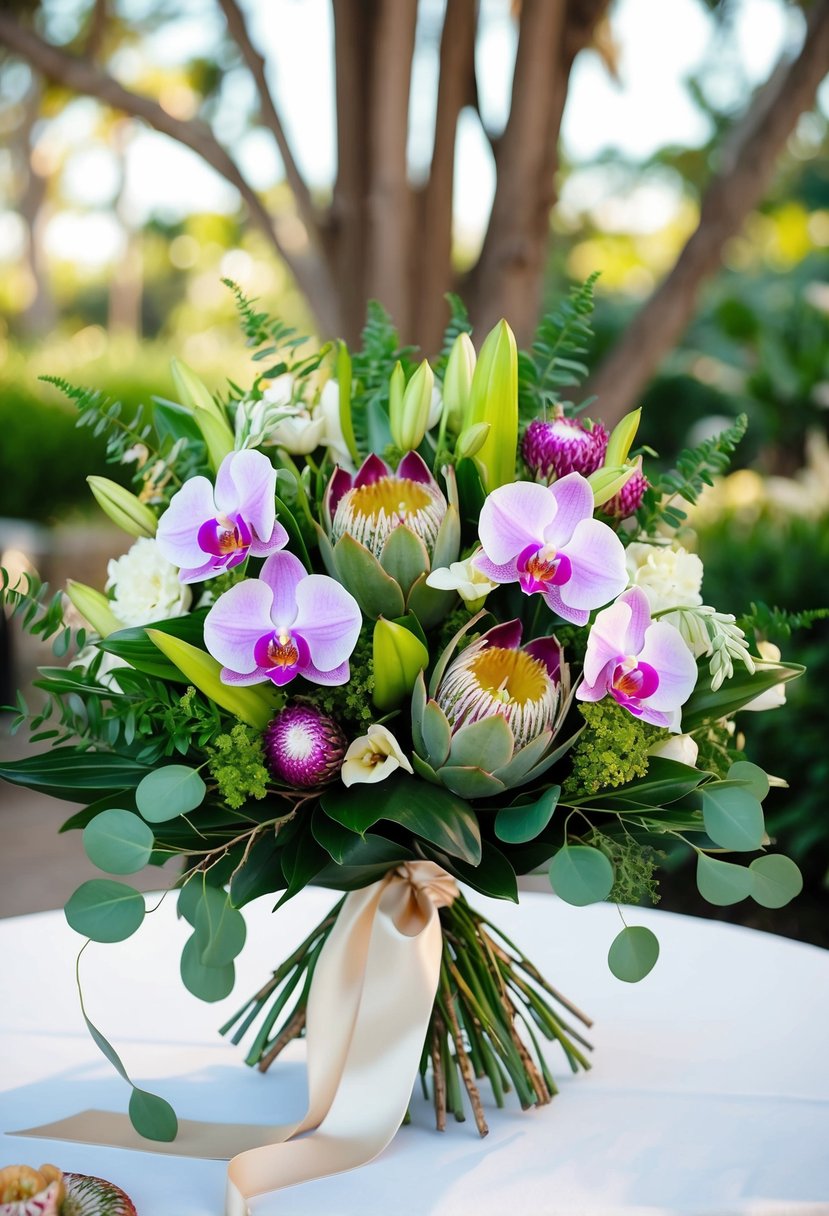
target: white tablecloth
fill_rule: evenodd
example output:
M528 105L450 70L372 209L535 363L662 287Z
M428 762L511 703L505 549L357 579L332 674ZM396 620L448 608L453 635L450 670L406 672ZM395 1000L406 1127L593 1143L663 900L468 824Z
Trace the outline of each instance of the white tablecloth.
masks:
M829 1061L825 1032L829 995L829 953L776 937L656 911L631 910L627 921L652 926L663 949L655 971L640 985L621 984L606 969L606 952L621 923L612 905L573 909L549 895L527 894L519 907L476 898L564 992L596 1018L594 1070L572 1078L557 1050L549 1055L562 1091L549 1107L524 1114L513 1100L503 1112L489 1104L490 1136L480 1142L472 1120L434 1132L430 1107L415 1090L412 1117L380 1159L360 1170L253 1201L254 1216L512 1216L662 1216L677 1213L714 1216L813 1216L829 1214ZM186 993L177 975L178 949L189 931L168 900L129 942L88 948L82 963L88 1013L117 1048L134 1080L170 1099L181 1117L263 1123L286 1122L304 1111L303 1045L295 1044L265 1077L244 1067L239 1050L221 1041L215 1030L323 914L335 896L317 890L305 892L274 917L263 900L247 909L249 936L234 994L220 1005L206 1006ZM58 912L0 921L0 1127L5 1131L50 1121L88 1107L125 1110L129 1092L89 1040L79 1013L72 969L79 940ZM129 1192L141 1216L221 1216L225 1167L222 1163L3 1135L0 1139L0 1163L54 1161L65 1169L103 1175Z

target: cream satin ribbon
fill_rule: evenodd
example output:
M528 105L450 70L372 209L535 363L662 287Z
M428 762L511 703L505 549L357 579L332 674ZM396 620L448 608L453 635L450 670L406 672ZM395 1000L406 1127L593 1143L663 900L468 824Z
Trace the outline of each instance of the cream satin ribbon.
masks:
M389 1144L405 1116L418 1068L439 979L442 939L438 908L451 905L459 893L454 879L433 862L407 862L370 887L349 893L318 959L308 1000L306 1030L309 1103L307 1114L297 1124L271 1127L180 1120L177 1140L167 1143L148 1141L138 1136L125 1116L94 1110L14 1134L80 1141L186 1156L231 1159L228 1168L225 1216L247 1216L249 1198L319 1177L338 1173L369 1162Z

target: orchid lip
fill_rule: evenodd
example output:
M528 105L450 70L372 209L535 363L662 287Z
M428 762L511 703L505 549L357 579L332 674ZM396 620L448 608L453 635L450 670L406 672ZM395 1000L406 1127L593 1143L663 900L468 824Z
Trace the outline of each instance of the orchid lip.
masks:
M618 702L635 713L641 712L638 707L642 701L650 697L657 689L660 683L658 673L650 664L629 659L620 663L615 667L609 691Z
M550 557L544 556L545 547L539 544L527 546L518 556L517 565L520 587L528 594L543 592L548 586L560 586L570 581L572 574L572 563L565 553L557 551Z
M254 658L258 667L264 670L272 681L278 685L286 684L310 664L310 651L307 643L301 635L285 630L277 630L272 633L261 636L254 645Z
M245 555L251 543L252 533L244 519L237 513L232 516L220 516L209 519L202 524L198 531L197 541L202 551L215 558L230 561L240 553Z

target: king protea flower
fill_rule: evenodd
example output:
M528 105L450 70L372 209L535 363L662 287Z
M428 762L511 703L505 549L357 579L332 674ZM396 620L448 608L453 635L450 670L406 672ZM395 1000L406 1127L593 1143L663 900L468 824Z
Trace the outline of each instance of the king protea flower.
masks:
M433 567L449 566L457 558L460 542L460 524L451 471L446 472L449 503L422 458L413 451L405 454L395 473L377 455L369 455L356 475L338 467L330 480L322 506L326 529L318 529L321 552L329 572L352 591L366 616L393 619L413 610L425 629L436 625L455 603L453 593L426 586L426 579Z
M413 728L417 771L428 779L436 780L462 797L488 797L536 779L559 757L552 745L570 705L569 672L556 638L543 636L521 647L522 625L517 619L490 629L446 667L446 656L437 663L428 702L422 676L416 685L412 702Z
M291 704L278 713L264 732L264 745L268 768L275 777L289 785L297 787L312 787L326 783L338 775L346 751L346 739L339 725L328 715L311 705Z
M597 470L603 463L608 443L608 433L600 423L589 423L560 414L550 420L536 419L529 424L523 437L522 452L525 462L535 477L547 481L575 472L587 476Z

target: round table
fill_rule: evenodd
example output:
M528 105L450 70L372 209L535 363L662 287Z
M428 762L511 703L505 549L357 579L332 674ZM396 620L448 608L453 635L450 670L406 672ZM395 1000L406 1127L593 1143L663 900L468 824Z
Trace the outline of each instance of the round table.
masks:
M503 1216L512 1209L524 1216L737 1216L815 1216L829 1213L829 1061L823 1029L829 1001L829 952L733 926L649 910L629 909L626 920L653 928L663 947L656 969L639 985L620 984L607 970L606 953L620 925L617 910L606 904L576 910L550 895L524 894L519 907L471 896L535 960L554 984L594 1017L594 1068L572 1078L556 1048L548 1056L562 1091L549 1107L524 1114L512 1099L498 1112L483 1084L491 1131L481 1142L472 1120L434 1132L431 1108L415 1089L411 1120L377 1161L359 1170L254 1200L254 1216L374 1216ZM115 1046L134 1080L171 1101L180 1117L269 1124L289 1121L305 1111L304 1045L294 1043L266 1076L243 1067L242 1050L222 1041L215 1030L318 921L337 896L309 889L272 917L268 899L246 908L249 932L234 995L215 1006L202 1004L185 991L178 977L178 953L189 931L167 899L126 944L89 946L81 965L88 1014ZM74 959L80 942L58 911L0 921L0 1165L51 1161L68 1170L102 1175L130 1193L141 1216L222 1216L224 1163L9 1135L10 1131L55 1120L88 1107L125 1111L128 1089L96 1049L82 1024L74 981Z

